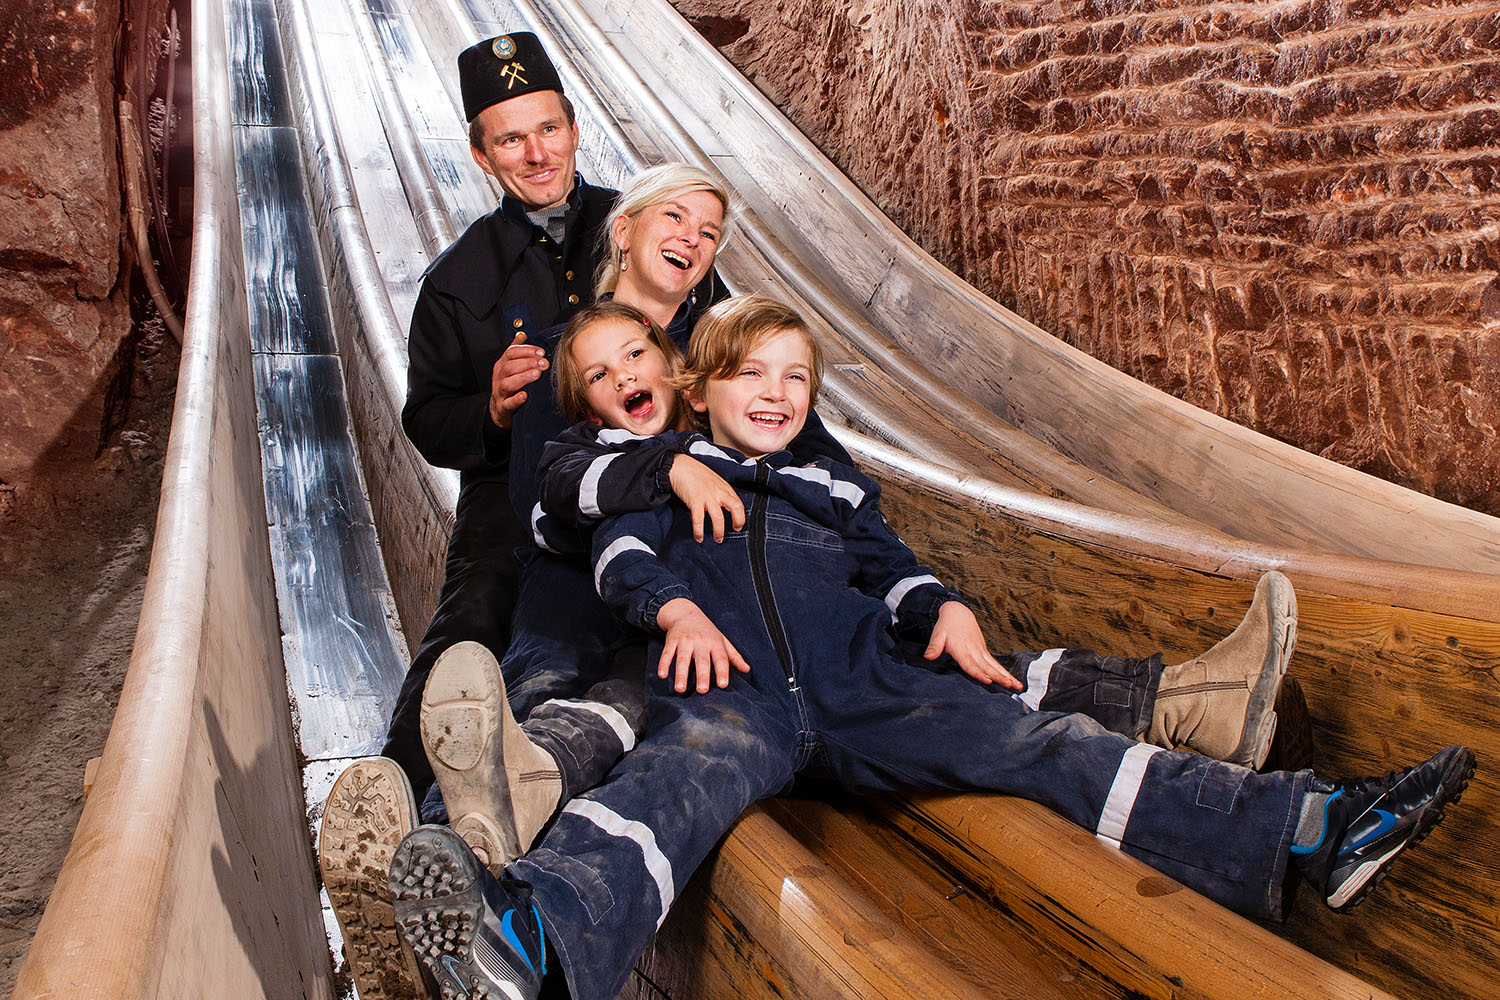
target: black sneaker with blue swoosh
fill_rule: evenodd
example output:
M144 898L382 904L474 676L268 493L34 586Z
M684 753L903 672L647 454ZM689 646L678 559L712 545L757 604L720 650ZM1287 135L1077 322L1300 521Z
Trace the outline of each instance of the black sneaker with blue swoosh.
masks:
M545 971L546 938L528 883L513 879L496 879L479 861L465 841L449 827L421 826L403 840L392 861L389 880L397 924L416 955L437 982L443 998L482 998L486 1000L537 1000Z
M1311 848L1293 848L1292 856L1303 876L1321 892L1328 906L1341 912L1361 902L1386 874L1391 863L1405 849L1421 842L1443 817L1446 806L1458 801L1475 771L1475 759L1469 748L1451 745L1421 764L1377 778L1331 782L1315 779L1310 791L1328 795L1323 833L1319 843Z

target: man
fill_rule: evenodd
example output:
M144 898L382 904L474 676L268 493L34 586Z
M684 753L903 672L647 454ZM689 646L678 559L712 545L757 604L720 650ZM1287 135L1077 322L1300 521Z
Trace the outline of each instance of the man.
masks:
M436 656L459 641L475 641L501 656L506 648L517 585L513 549L529 540L529 529L517 521L508 498L509 431L514 413L527 400L526 386L543 375L547 365L541 349L526 342L592 301L591 280L599 262L600 236L616 191L587 184L574 170L579 130L555 69L533 33L516 33L482 41L459 55L460 85L474 161L505 191L500 208L471 225L430 267L424 277L411 323L409 389L401 420L407 435L428 462L461 471L461 486L438 606L415 655L393 713L383 754L397 761L409 777L418 800L434 779L420 740L418 714L422 690Z
M473 224L427 269L415 307L409 337L410 371L402 427L424 458L435 466L459 469L461 485L437 608L415 655L394 710L382 754L396 762L372 757L343 772L328 797L319 843L319 864L344 937L346 955L361 998L390 1000L419 994L419 973L409 953L400 964L386 875L392 851L416 821L416 804L434 779L420 736L420 697L437 656L459 643L474 642L501 657L508 644L518 585L514 550L531 536L512 511L508 480L511 420L548 366L541 349L527 342L592 301L592 281L615 191L589 185L574 170L579 131L557 73L534 34L518 33L485 40L459 54L460 87L474 160L505 192L499 208Z

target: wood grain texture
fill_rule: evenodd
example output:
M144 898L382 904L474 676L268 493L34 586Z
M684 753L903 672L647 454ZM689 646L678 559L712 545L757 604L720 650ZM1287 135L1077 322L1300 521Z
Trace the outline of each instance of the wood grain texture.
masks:
M977 980L960 974L922 943L930 934L918 937L883 913L759 805L744 814L695 880L696 894L678 902L640 971L660 988L671 988L690 996L754 995L768 991L774 996L808 998L897 998L1062 997L1039 971L1013 963L997 963Z
M1318 772L1331 776L1376 774L1423 759L1442 746L1458 742L1474 747L1481 766L1463 801L1440 827L1352 917L1327 912L1309 892L1284 934L1309 950L1400 995L1430 995L1435 990L1475 999L1489 995L1489 971L1500 959L1500 878L1492 859L1500 848L1500 826L1493 809L1499 787L1491 761L1500 760L1500 743L1493 722L1500 714L1500 624L1496 620L1413 610L1307 590L1293 574L1299 600L1299 642L1292 669L1306 690L1316 729ZM1041 531L992 509L983 511L888 478L885 505L894 526L930 565L972 597L993 645L1004 650L1078 646L1116 653L1165 652L1168 662L1188 658L1229 633L1252 597L1253 581L1182 567ZM976 827L1014 822L999 801L984 800L995 816L981 821L974 812L923 813L923 820L942 828L928 843L952 842L951 864L969 856ZM1054 858L1016 876L1044 885Z
M1054 936L1026 921L1026 914L999 908L979 894L958 869L934 853L927 853L884 821L869 806L843 792L814 785L792 797L768 800L762 807L821 860L932 953L936 960L986 991L1024 989L1029 997L1079 999L1127 996L1135 988L1079 956L1075 947L1059 948Z

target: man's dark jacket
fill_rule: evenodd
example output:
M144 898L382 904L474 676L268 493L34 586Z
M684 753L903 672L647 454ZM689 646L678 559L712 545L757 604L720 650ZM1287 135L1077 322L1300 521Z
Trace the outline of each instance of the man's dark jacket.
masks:
M410 325L408 394L402 413L403 429L430 465L459 469L464 489L476 482L506 480L510 437L488 417L492 368L517 333L526 332L529 342L593 300L592 289L610 210L617 192L587 184L579 176L570 199L562 250L528 219L520 203L507 196L497 210L474 223L432 263L424 277Z

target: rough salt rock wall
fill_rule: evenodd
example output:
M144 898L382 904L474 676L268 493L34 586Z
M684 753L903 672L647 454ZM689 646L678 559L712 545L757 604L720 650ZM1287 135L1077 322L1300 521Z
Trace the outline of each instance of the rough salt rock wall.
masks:
M0 34L0 242L0 410L6 417L0 438L0 485L24 484L43 455L97 447L106 394L99 389L118 375L121 348L129 329L129 312L119 287L121 217L114 104L114 48L120 25L120 3L84 2L9 3L8 25Z
M926 249L997 300L1083 350L1178 397L1342 463L1478 509L1500 514L1500 10L1490 3L1393 0L1231 3L1104 0L1031 3L964 0L675 0L678 7Z

